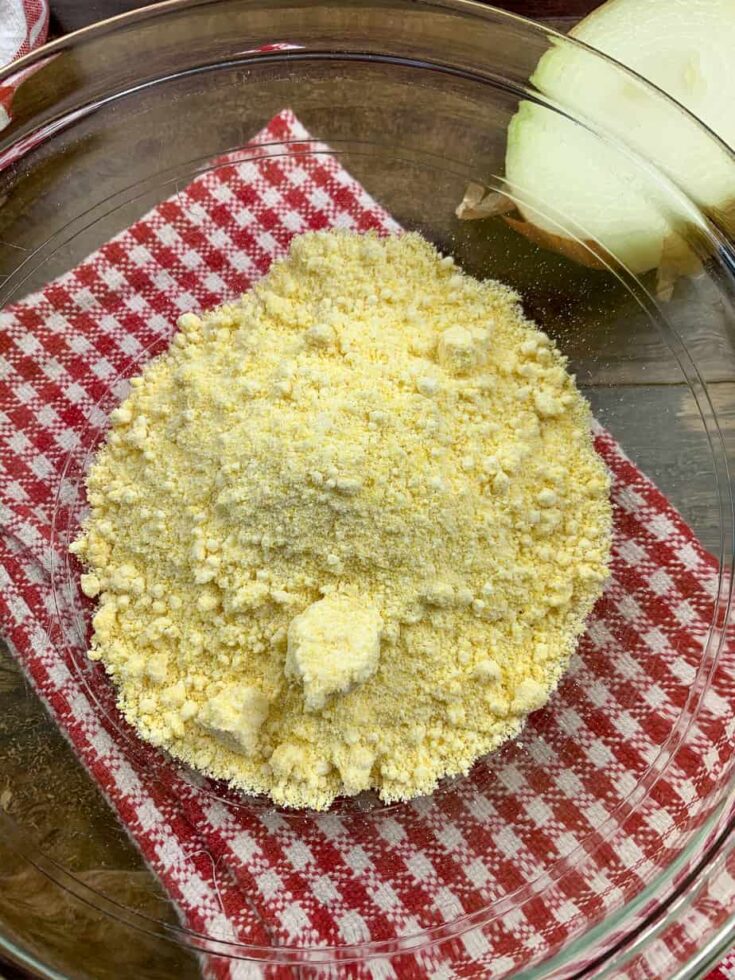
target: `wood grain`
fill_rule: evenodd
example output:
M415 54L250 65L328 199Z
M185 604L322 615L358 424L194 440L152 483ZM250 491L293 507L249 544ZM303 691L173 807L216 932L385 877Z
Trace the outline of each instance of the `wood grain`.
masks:
M561 342L599 419L619 438L625 450L656 482L689 521L705 546L715 552L719 543L719 524L712 465L700 414L667 338L615 277L583 269L514 235L501 221L450 225L441 217L443 242L470 272L508 280L523 295L527 311ZM99 888L167 923L177 921L173 907L98 790L26 682L8 650L0 650L0 809L32 834L44 852ZM223 101L218 112L160 116L142 97L136 110L119 107L117 118L102 135L92 127L59 155L38 166L0 214L0 233L9 228L14 248L29 248L37 238L38 223L63 222L80 211L79 201L101 201L121 185L122 173L130 184L153 168L161 173L179 165L187 142L207 148L216 135L232 133L232 141L245 140L282 106L277 86L257 104L227 105L225 85L200 97ZM5 932L69 976L152 978L198 976L198 964L188 952L141 934L132 937L128 928L62 896L58 887L29 867L12 848L0 840L0 917ZM701 282L680 284L667 313L706 375L728 452L735 453L735 359L717 296ZM452 210L462 195L464 178L439 180L431 171L416 167L410 196L403 175L357 156L345 162L370 189L381 187L381 201L407 225L432 222L426 214L427 199L440 217ZM147 194L104 218L105 234L93 224L40 271L36 286L75 263L102 240L134 220L162 195L154 186ZM59 34L146 4L119 0L53 0L53 30ZM598 5L594 0L508 0L500 7L565 26ZM339 114L324 96L329 113L320 115L318 91L303 121L318 134L325 119L336 126ZM439 149L447 132L435 121ZM428 112L420 124L432 126Z
M174 976L189 980L199 975L196 959L186 950L142 933L132 934L130 927L78 901L27 862L21 852L28 844L73 873L81 882L129 908L163 923L179 924L171 902L67 742L32 692L16 661L3 645L0 651L0 897L0 921L4 934L65 976L112 979L164 980Z
M140 0L52 0L52 13L51 32L53 36L58 36L84 27L103 19L150 5ZM578 20L599 5L600 0L496 0L493 5L520 15L543 21L558 18Z

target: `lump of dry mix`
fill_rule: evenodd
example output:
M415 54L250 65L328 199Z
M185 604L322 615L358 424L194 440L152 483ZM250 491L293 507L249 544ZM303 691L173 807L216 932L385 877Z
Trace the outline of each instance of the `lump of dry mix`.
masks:
M606 472L591 443L589 411L552 342L522 315L516 294L496 281L479 282L465 275L415 233L387 238L332 231L303 235L257 286L238 301L199 316L185 313L168 352L148 365L111 418L112 430L93 465L87 483L91 515L72 549L87 565L81 588L98 600L90 658L103 661L119 692L119 707L143 738L204 772L291 806L326 808L336 796L374 788L388 801L429 793L441 776L460 772L519 732L528 713L544 704L556 686L606 576L611 520Z

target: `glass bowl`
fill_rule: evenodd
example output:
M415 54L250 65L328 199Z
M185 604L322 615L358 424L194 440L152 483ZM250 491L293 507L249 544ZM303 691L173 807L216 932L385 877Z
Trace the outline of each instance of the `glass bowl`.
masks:
M468 0L346 0L302 5L286 0L173 0L68 36L5 72L3 84L15 86L11 122L0 135L0 324L2 379L3 626L25 624L22 641L3 647L0 677L0 928L6 957L44 976L103 977L234 976L695 976L722 953L733 936L732 826L733 652L727 636L733 544L732 460L735 393L732 298L735 254L718 216L705 213L680 176L656 167L627 140L624 120L576 117L572 107L549 102L528 82L541 55L552 46L575 44L542 27ZM38 294L161 202L230 166L258 167L264 151L271 165L351 174L402 227L419 230L472 274L500 278L520 291L527 313L558 342L596 414L599 448L616 473L616 572L560 689L548 707L532 715L522 736L425 800L385 807L369 795L338 803L330 814L292 813L210 784L142 745L118 718L107 682L84 657L90 610L78 591L78 568L65 552L84 511L84 470L129 377L166 345L174 321L155 313L166 283L131 274L126 252L116 254L128 282L128 314L150 317L151 341L109 349L107 328L82 275L52 310ZM573 262L517 234L502 216L460 221L455 211L470 183L542 212L579 244L590 237L554 207L502 182L506 127L522 99L536 100L570 127L584 127L687 247L687 272L663 297L654 273L638 277L593 241L600 269ZM641 101L698 141L717 141L678 106L620 66L604 62ZM147 810L120 807L139 791L119 783L133 771L146 780L169 829L140 852ZM212 254L218 289L237 295L262 243L242 233L226 268ZM219 846L182 847L177 813L203 800ZM46 682L66 670L80 694L58 723L48 714ZM92 344L97 374L91 399L64 373ZM254 149L250 139L287 107L311 135L270 134ZM81 763L77 745L101 719L107 741ZM20 472L34 423L46 428L32 474ZM217 902L194 917L197 896L184 893L199 873ZM74 402L68 418L48 415L60 385ZM207 277L193 262L191 304ZM18 574L38 598L37 609L26 605ZM640 589L661 604L642 610Z

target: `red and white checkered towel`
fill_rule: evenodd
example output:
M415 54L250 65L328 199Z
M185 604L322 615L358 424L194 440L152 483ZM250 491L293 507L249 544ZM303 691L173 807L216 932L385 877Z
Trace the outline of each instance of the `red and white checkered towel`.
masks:
M29 53L45 42L48 29L49 10L47 0L0 0L0 68ZM16 88L23 78L19 77L9 84L0 86L0 130L6 126L10 119L12 99Z
M245 150L202 175L64 276L0 314L0 617L6 637L51 712L181 910L191 944L213 953L208 966L221 977L261 975L261 967L239 959L242 943L277 976L293 976L292 969L271 964L297 946L317 976L332 947L343 948L339 976L410 977L502 976L541 961L630 900L679 854L684 841L709 815L717 791L728 778L735 722L732 647L723 652L693 722L689 698L700 696L702 646L716 610L718 567L657 489L601 430L596 442L614 477L615 537L612 581L597 606L567 679L549 707L531 716L524 736L426 800L364 811L345 803L328 814L290 813L238 797L193 775L138 741L117 712L104 671L84 658L90 609L77 588L78 568L65 552L83 510L82 476L91 452L104 434L105 418L139 364L165 348L180 312L209 307L248 288L300 231L333 227L396 231L393 220L287 110L272 121ZM691 953L702 935L694 928L678 938L681 957ZM370 953L363 965L346 960Z

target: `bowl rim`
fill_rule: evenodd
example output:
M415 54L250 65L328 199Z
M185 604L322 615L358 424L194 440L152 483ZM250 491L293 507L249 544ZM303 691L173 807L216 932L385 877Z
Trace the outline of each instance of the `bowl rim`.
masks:
M686 117L694 127L707 134L735 162L735 150L707 124L673 96L634 69L571 34L566 34L543 22L480 0L387 0L392 5L409 8L424 7L432 9L440 8L454 14L471 14L483 20L495 19L517 24L525 29L583 50L597 60L606 62L618 71L623 72L649 93L677 110ZM197 7L215 6L223 0L159 0L146 6L107 17L48 42L0 68L0 87L19 73L24 73L50 57L83 42L109 34L121 27L152 20L178 10ZM275 57L285 52L261 52L260 57ZM342 2L365 6L357 0L342 0Z
M633 899L539 963L522 972L525 977L543 977L566 965L571 957L594 944L593 934L599 931L599 940L615 927L626 928L624 920L653 895L655 890L674 873L677 862L687 860L703 840L716 829L717 837L698 866L699 873L672 891L646 918L633 922L618 946L602 952L596 963L607 973L609 957L618 951L623 957L615 959L615 968L641 951L647 942L674 922L684 906L696 901L696 892L717 872L735 845L735 781L731 779L723 811L716 810L694 833L675 862L665 868ZM735 152L714 131L677 100L638 73L587 44L532 19L474 0L389 0L385 6L438 9L457 15L471 15L486 21L517 23L521 29L545 40L554 39L584 50L595 59L605 61L648 91L650 95L686 116L691 124L719 145L735 165ZM0 70L0 85L13 80L16 76L43 64L47 59L91 40L103 39L122 28L165 17L180 10L219 5L223 0L165 0L105 19L50 42ZM92 895L102 901L93 905L104 913L120 919L121 908L107 896L78 881L50 857L19 841L18 846L30 863L78 899L90 905ZM735 895L732 896L733 909L728 919L676 976L693 976L703 969L701 962L712 963L735 937ZM184 928L173 926L163 938L180 943L187 937L204 941L204 950L217 955L233 955L243 958L259 947L204 938ZM735 269L735 248L715 219L711 219L719 245L730 254ZM595 121L592 128L595 134L624 147L619 138ZM355 958L364 955L364 946L340 946L344 962L350 962L349 950L354 949ZM256 52L257 59L289 59L289 52ZM255 960L264 963L278 950L267 946ZM0 932L0 947L13 951L15 943ZM1 823L13 823L13 837L22 829L8 816L0 813ZM146 919L128 909L123 910L130 926L135 927L133 919ZM373 943L368 943L367 957L391 955L387 948L370 953ZM34 954L17 951L25 961L38 962ZM452 936L451 931L432 940L439 943ZM732 577L726 613L733 599ZM70 877L78 887L70 889ZM474 921L468 928L482 926ZM343 0L347 5L357 0Z

